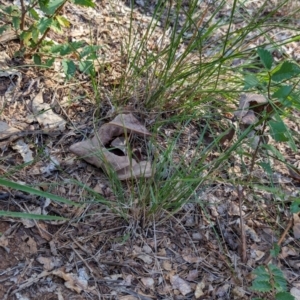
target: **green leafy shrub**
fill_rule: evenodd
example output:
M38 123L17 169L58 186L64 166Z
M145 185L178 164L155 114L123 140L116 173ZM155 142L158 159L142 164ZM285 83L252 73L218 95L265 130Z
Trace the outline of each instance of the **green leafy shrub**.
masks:
M296 153L299 150L293 138L294 134L286 125L283 120L285 119L292 110L300 108L299 93L299 84L300 66L294 62L285 60L276 65L270 51L258 47L257 53L264 68L262 71L257 74L247 74L245 77L245 90L254 89L259 90L261 94L266 95L267 102L262 107L259 123L263 125L261 135L263 135L266 128L269 127L269 133L274 140L279 143L283 142L287 143L291 150ZM257 145L270 152L277 159L282 162L286 163L285 159L275 148L270 145L262 144ZM300 198L294 197L290 208L292 213L296 213L300 211ZM268 172L269 165L260 165Z
M51 67L58 56L62 57L66 57L71 54L78 58L79 63L75 66L74 59L65 58L62 62L63 69L68 79L74 76L77 68L81 71L90 74L94 73L93 61L96 57L96 51L100 48L97 46L83 46L86 44L80 41L76 42L69 42L57 45L52 41L46 41L45 39L51 30L59 34L63 34L63 29L70 26L68 19L60 14L63 8L68 2L87 7L95 7L93 0L39 0L35 1L31 0L27 6L22 0L20 9L17 5L6 6L0 6L0 18L4 21L4 25L0 26L0 34L9 30L14 30L21 42L19 51L15 55L31 55L35 64L40 66Z
M257 292L264 293L271 293L273 297L272 299L281 300L294 300L294 298L287 290L287 282L281 270L277 266L270 264L266 266L260 266L256 268L253 273L256 277L253 282L251 289ZM262 300L262 298L255 298L252 300Z

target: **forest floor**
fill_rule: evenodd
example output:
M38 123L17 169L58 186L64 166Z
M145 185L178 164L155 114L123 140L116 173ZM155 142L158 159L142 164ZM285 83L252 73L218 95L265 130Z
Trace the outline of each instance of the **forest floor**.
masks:
M112 107L109 98L113 86L117 86L122 77L125 62L122 50L123 39L132 25L142 37L151 21L151 13L154 8L154 2L138 1L133 11L123 1L97 1L96 9L87 9L67 4L63 12L71 22L72 28L67 30L66 36L72 41L81 40L101 45L105 67L98 71L99 95L95 95L91 82L87 75L78 72L73 81L66 82L59 65L53 69L43 69L33 66L31 60L14 58L13 53L18 49L19 40L0 41L0 70L8 69L14 72L13 76L0 73L0 175L20 184L27 184L45 192L50 192L75 202L86 201L86 206L75 207L0 185L0 210L53 215L65 217L68 221L46 221L0 217L0 299L23 300L41 299L45 300L114 299L126 300L144 299L252 299L258 295L250 288L254 277L252 272L257 266L272 262L282 270L288 282L288 290L292 290L296 299L300 299L300 216L289 212L290 197L299 198L300 175L291 171L284 164L276 163L272 172L272 185L269 190L270 174L257 167L251 176L254 183L267 188L263 191L253 186L241 189L230 180L219 179L242 176L243 170L234 163L234 158L228 159L228 170L220 170L221 175L210 185L196 191L194 200L185 204L174 214L170 215L164 210L152 220L145 221L134 206L131 210L132 217L124 218L102 202L89 201L91 196L84 187L89 188L111 203L116 200L111 183L102 170L76 157L68 148L75 143L93 136L95 128L110 120L119 113L132 113L149 131L158 114L144 115L135 98L123 105L121 99L116 111L111 114ZM56 132L45 130L45 121L33 118L34 102L40 101L49 105L48 111L60 117ZM192 148L200 134L199 120L195 120L184 127L181 144L181 151L185 146ZM283 144L272 142L294 168L299 168L299 153L293 153ZM150 49L155 49L164 32L163 16L148 44ZM300 42L284 45L285 53L300 62ZM295 111L295 119L287 125L300 134L300 115ZM206 49L207 56L218 47L218 31ZM277 242L280 246L280 252L277 258L270 257L270 252ZM165 135L161 135L161 139L177 128L169 125L163 128ZM12 83L17 88L8 100L7 92ZM230 4L224 9L220 18L226 18L230 12ZM65 37L53 34L50 38L60 43ZM203 9L208 6L208 12L214 13L208 1L203 1ZM167 119L175 112L166 112L160 117ZM12 130L9 136L3 134L8 127ZM260 1L251 1L255 10ZM299 20L295 20L295 28L299 30ZM266 294L265 299L273 299L271 294ZM299 148L299 136L294 139ZM233 26L242 26L241 20ZM279 34L276 28L270 34ZM263 43L261 36L256 43ZM290 34L288 30L280 35ZM212 156L220 155L217 151Z

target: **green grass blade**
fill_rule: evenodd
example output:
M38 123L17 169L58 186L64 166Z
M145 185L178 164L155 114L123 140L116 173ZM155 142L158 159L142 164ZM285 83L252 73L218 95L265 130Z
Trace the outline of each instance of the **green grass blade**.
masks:
M70 205L79 206L83 205L72 201L53 194L41 191L28 186L19 184L14 182L3 179L0 178L0 185L2 185L8 187L35 195L51 199L52 200Z

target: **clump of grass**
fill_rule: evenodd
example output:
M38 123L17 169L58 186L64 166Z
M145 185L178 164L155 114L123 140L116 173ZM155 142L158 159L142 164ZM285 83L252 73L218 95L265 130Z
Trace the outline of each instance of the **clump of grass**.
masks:
M153 159L154 171L153 178L128 185L130 192L121 202L136 204L141 210L142 215L161 214L162 210L176 212L186 203L191 200L198 189L214 181L214 177L220 171L227 161L243 143L247 142L246 138L252 127L239 134L230 147L221 150L221 154L215 159L210 158L212 151L222 148L221 142L231 128L230 124L221 129L220 119L224 113L233 110L233 103L237 104L240 94L245 91L245 75L261 72L263 67L256 50L261 47L282 52L281 46L296 40L296 35L277 42L271 35L271 30L283 28L288 28L286 20L292 20L300 9L285 13L290 1L283 1L271 8L266 1L254 11L250 11L245 2L236 0L231 3L231 11L226 15L228 5L227 1L215 1L208 5L198 1L190 1L187 5L182 1L171 2L158 1L152 12L152 20L141 40L137 40L136 29L132 21L124 52L127 56L128 66L120 87L114 90L113 102L118 106L118 99L131 98L130 95L138 95L135 103L142 112L155 112L159 115L172 111L174 116L169 119L157 118L157 122L151 127L154 133L163 137L163 145L154 137L151 142L157 151ZM199 124L199 132L192 146L194 152L186 145L185 149L179 149L184 138L182 133L192 125ZM173 126L178 127L171 136L164 135L164 127ZM252 85L248 92L264 93L267 92ZM149 45L156 40L156 47ZM161 29L159 37L157 28ZM119 196L125 194L118 192ZM264 39L263 43L258 40Z
M245 141L246 136L256 124L237 136L231 145L226 148L222 145L222 141L234 126L229 122L223 126L221 120L225 112L232 111L238 100L239 96L245 89L245 75L255 73L261 70L262 66L256 51L258 47L268 48L282 53L282 46L298 39L295 35L276 42L270 33L274 29L289 29L288 21L294 19L300 8L285 13L289 0L282 1L270 9L267 1L255 10L250 10L248 2L233 0L228 11L228 1L217 1L205 3L201 1L165 1L159 0L153 9L151 21L140 40L132 17L128 36L124 37L123 54L126 58L127 66L119 85L110 91L112 104L117 107L121 106L134 95L136 108L146 114L150 112L157 115L151 129L154 134L151 141L145 141L153 167L153 178L121 183L112 171L108 172L110 184L117 201L112 206L124 216L131 217L130 212L135 211L134 218L152 219L153 215L161 216L164 211L174 213L194 197L196 192L213 182L228 160ZM199 133L189 143L185 143L186 136L185 131L192 127L197 128ZM251 86L250 92L266 92L258 86ZM98 96L97 78L92 77L93 87ZM176 126L171 135L166 134L164 128ZM217 149L220 153L216 158L213 154ZM133 17L134 4L131 0ZM160 117L166 113L167 118Z

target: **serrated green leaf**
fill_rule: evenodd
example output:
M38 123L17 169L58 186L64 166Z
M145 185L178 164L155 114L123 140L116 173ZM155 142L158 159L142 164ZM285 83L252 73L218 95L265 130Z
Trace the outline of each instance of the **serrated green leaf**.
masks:
M64 59L62 62L63 69L65 74L66 74L67 79L69 79L73 77L74 77L76 71L76 67L73 61Z
M54 54L56 53L60 53L65 45L63 43L62 45L58 44L59 45L55 45L51 46L50 51L50 52Z
M34 20L38 21L40 18L39 14L37 13L35 9L34 10L33 8L29 10L29 14Z
M273 95L274 98L283 99L284 99L289 96L293 89L293 86L288 85L284 85L286 86L283 86L278 89L277 90Z
M89 7L95 7L95 3L91 0L73 0L74 3L78 5Z
M271 53L267 50L260 48L256 50L262 62L266 69L270 70L272 66L273 62L273 57Z
M43 35L48 28L50 28L51 25L53 20L50 18L41 18L37 24L37 27L40 33L41 34Z
M280 292L276 294L275 297L276 300L295 300L294 296L293 296L288 292Z
M47 59L45 64L47 67L51 67L53 64L55 60L55 58L49 58L51 59Z
M19 16L16 16L12 17L13 28L16 30L19 30L20 26L21 20Z
M260 86L260 82L255 75L251 74L248 74L244 76L244 88L245 90L252 89L252 88Z
M66 0L53 0L47 1L49 0L43 1L39 0L40 8L45 14L49 15L53 15L55 12L57 8L58 8L66 2Z
M292 203L290 207L291 212L294 213L299 213L300 211L300 197L299 199L295 199Z
M33 60L36 65L41 65L42 64L40 55L36 54L33 55Z
M59 34L62 34L63 32L62 28L61 27L61 26L57 20L53 20L50 27L53 31Z
M280 67L280 68L273 73L272 77L271 77L273 81L278 82L282 81L283 80L289 79L296 76L300 74L300 67L297 65L291 62L285 61Z
M14 11L16 12L20 12L20 11L19 7L15 5L13 5L4 7L2 5L2 10L8 14L11 15Z
M263 168L264 172L265 170L268 174L272 174L273 173L270 163L264 162L262 162L258 164Z
M27 213L18 212L4 211L0 211L0 216L4 216L18 218L32 219L39 220L67 220L67 218L59 217L60 216L43 215Z
M276 257L279 255L280 251L280 247L279 245L275 243L274 245L273 243L273 247L270 251L271 256Z
M98 50L101 49L101 46L91 45L87 45L89 46L85 46L80 53L80 57L81 59L87 56L88 56L88 59L96 60L98 58L97 53Z
M0 34L4 33L4 32L10 28L10 25L2 25L4 26L0 26Z
M272 290L272 285L267 281L260 281L254 280L252 284L251 289L259 292L268 292Z
M70 42L69 44L73 51L75 51L82 47L84 47L82 46L86 43L83 41L78 41L74 42Z
M61 26L66 27L70 27L70 22L63 16L58 15L57 17L56 15L56 19Z
M87 60L85 61L80 61L79 64L79 68L81 72L85 72L84 73L89 75L93 75L95 72L93 61Z
M284 277L280 277L274 276L274 287L275 287L277 291L282 292L286 291L287 289L287 283L285 278Z
M22 33L21 31L20 38L22 40L23 40L25 45L29 45L30 40L32 36L32 33L29 31L23 31Z
M252 273L258 276L262 276L266 275L269 276L269 274L265 267L263 266L259 266L255 269L254 269Z
M50 1L51 0L38 0L38 2L39 8L43 11L41 12L47 13L47 7Z
M38 41L39 35L39 31L38 29L34 27L34 29L33 27L31 31L32 33L32 39L34 43L37 43Z
M63 56L71 53L76 51L78 48L82 47L83 43L82 41L77 41L79 42L73 42L65 44L59 45L55 45L51 47L51 53L58 53Z
M273 139L278 142L285 142L289 140L289 138L285 135L287 134L287 130L285 124L280 120L275 121L273 120L269 120L268 123L270 127L270 133Z

